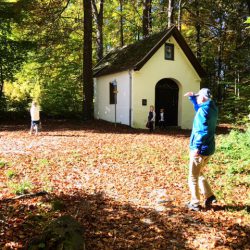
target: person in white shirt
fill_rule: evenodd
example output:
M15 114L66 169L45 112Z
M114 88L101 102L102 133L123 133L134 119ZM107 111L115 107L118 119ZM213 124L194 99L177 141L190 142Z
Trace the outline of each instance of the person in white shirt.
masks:
M40 121L40 110L38 105L36 101L32 102L32 105L30 111L31 119L31 123L30 134L32 134L33 130L35 131L35 135L39 134L38 133L38 128Z
M160 109L160 113L159 128L163 129L164 127L165 129L165 122L164 109Z

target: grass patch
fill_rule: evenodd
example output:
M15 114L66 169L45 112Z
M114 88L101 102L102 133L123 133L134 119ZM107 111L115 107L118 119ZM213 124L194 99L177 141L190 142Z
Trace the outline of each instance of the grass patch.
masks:
M7 163L1 160L0 161L0 168L1 168L5 167Z
M219 198L223 198L227 203L232 202L238 202L242 201L248 206L250 203L246 193L241 190L248 190L250 183L250 162L249 158L250 152L250 126L245 132L235 131L236 130L231 131L229 135L223 135L219 136L217 141L218 143L217 150L214 156L214 159L212 163L209 168L210 173L209 174L213 180L211 180L219 189L216 194Z
M12 193L16 194L17 195L25 194L29 193L33 186L29 181L25 180L19 183L10 182L9 181L8 186Z
M39 159L39 163L38 163L40 167L43 167L49 165L49 160L45 158L41 158L43 159Z
M6 171L6 175L8 179L12 179L16 174L14 171L9 169L9 170Z

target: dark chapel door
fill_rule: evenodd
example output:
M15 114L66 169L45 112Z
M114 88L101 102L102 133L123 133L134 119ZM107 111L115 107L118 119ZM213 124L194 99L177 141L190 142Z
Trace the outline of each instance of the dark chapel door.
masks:
M156 121L156 125L157 125L160 118L160 109L164 109L165 117L165 122L166 126L177 126L178 124L178 100L179 88L178 86L173 80L169 79L162 79L156 84L155 91L155 103Z

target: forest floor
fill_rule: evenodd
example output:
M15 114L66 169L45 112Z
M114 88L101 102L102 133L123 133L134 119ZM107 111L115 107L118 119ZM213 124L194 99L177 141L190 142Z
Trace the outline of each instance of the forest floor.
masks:
M185 204L189 199L189 193L187 184L188 160L188 147L190 131L177 130L155 131L152 135L144 130L138 130L119 125L115 128L113 124L100 121L81 123L61 121L44 122L42 130L38 136L28 135L29 124L10 124L6 123L0 125L0 249L22 249L32 237L39 234L47 223L64 214L69 214L78 220L84 227L84 237L86 241L86 249L96 250L115 249L143 249L147 250L162 249L250 249L250 226L249 208L245 202L247 190L238 189L233 192L230 197L235 203L230 203L225 199L220 200L212 209L195 212L189 211L185 208ZM216 192L224 192L225 187L219 186L219 178L208 178ZM24 193L29 194L37 192L38 196L18 196ZM209 164L216 164L216 153ZM47 191L43 196L38 194L42 191ZM225 127L220 132L227 132Z

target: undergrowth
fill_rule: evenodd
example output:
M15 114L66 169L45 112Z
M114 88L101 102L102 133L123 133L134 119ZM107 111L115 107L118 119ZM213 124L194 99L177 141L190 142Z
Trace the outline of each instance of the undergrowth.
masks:
M226 204L233 203L240 203L247 207L250 207L250 197L249 193L250 187L250 127L244 132L242 132L235 130L231 131L229 135L222 135L218 136L217 141L217 149L212 162L209 169L210 173L209 173L211 180L217 187L216 194L220 199L224 200Z

